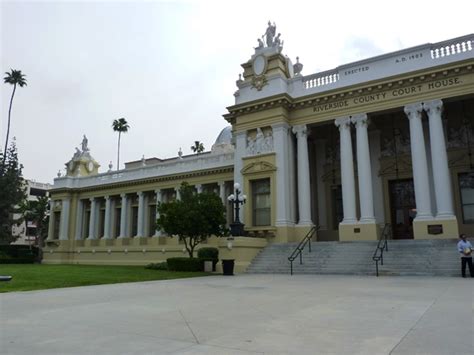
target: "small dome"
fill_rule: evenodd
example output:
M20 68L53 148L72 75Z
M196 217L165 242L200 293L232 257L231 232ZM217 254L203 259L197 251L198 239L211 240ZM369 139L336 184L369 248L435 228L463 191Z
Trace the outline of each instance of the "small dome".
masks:
M231 144L232 142L232 126L227 126L221 131L216 140L214 144L214 145Z
M211 149L212 152L226 152L233 151L233 147L232 142L233 144L232 135L232 126L226 126L220 133Z

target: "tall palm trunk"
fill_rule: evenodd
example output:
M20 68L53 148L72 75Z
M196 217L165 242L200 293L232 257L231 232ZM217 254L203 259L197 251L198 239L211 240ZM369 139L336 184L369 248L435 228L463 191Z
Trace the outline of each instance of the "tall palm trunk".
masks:
M4 153L3 160L3 167L5 164L8 144L10 127L11 115L12 104L14 96L16 89L16 84L15 82L10 102L9 110L8 114L7 133L6 137Z
M118 151L117 166L117 170L119 170L119 166L120 152L120 143L121 133L119 130L118 145Z

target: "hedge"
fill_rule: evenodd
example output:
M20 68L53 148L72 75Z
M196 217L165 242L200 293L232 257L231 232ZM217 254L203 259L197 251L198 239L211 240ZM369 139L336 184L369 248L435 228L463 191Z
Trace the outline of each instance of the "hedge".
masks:
M172 258L167 259L168 270L173 271L181 271L198 272L204 270L203 260L197 258L176 257Z
M0 264L33 263L38 260L39 251L38 247L31 246L25 245L0 245Z

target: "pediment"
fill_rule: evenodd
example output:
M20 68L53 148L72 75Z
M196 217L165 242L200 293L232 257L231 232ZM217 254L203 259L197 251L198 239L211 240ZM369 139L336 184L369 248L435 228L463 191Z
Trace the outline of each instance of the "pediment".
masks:
M253 162L245 166L241 171L242 174L245 175L269 171L273 171L277 170L276 166L268 162L261 161L259 162Z

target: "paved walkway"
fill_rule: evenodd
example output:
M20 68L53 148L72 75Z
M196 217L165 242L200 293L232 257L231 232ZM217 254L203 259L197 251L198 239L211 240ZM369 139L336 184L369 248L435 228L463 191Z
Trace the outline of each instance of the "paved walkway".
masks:
M239 275L110 285L0 294L0 353L7 354L234 354L474 354L473 312L474 280L458 278L312 276L260 275Z

